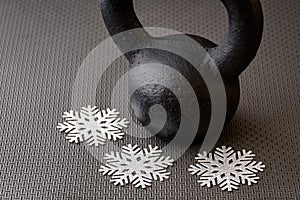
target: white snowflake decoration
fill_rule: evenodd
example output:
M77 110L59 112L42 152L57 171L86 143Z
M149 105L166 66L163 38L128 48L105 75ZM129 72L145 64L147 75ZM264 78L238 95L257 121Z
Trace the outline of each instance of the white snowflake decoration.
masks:
M143 150L137 146L130 145L122 147L122 153L116 152L117 153L111 152L110 154L106 154L104 158L106 161L106 165L102 165L100 171L103 175L107 175L112 176L110 181L116 185L123 185L131 183L136 187L147 188L145 187L151 186L152 180L157 180L162 181L169 178L170 172L167 172L166 168L173 165L174 160L169 157L165 157L161 156L162 151L158 149L157 145L154 149L150 144L149 149L145 148Z
M197 154L196 160L199 162L195 165L191 165L188 171L190 171L192 175L196 175L200 176L199 183L203 186L212 187L210 186L218 184L222 190L232 191L234 189L238 189L239 184L246 184L246 181L250 185L256 183L259 178L255 174L262 170L266 167L260 162L252 161L255 156L251 151L242 150L242 152L239 151L235 154L231 147L227 148L224 146L221 148L217 148L214 154L205 152L202 154Z
M93 107L89 106L82 108L80 112L75 111L65 112L63 116L66 122L58 124L57 128L62 132L67 133L66 139L70 141L68 142L73 142L77 143L85 141L88 145L96 145L94 146L104 145L107 140L111 140L115 141L123 138L124 134L121 129L126 128L129 123L126 118L122 119L118 118L119 114L115 109L108 109L100 111L96 106Z

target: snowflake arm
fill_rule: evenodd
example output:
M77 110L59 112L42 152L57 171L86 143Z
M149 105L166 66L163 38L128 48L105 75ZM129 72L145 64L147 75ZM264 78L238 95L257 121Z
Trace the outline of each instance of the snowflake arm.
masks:
M154 169L152 172L148 171L148 174L152 174L154 180L157 180L162 181L169 178L169 177L171 173L166 171L165 167L166 168L173 165L174 160L169 157L162 157L157 160L155 166L157 166L157 169Z
M116 111L116 109L108 109L100 111L96 106L88 106L82 108L80 112L72 111L64 113L63 118L67 121L63 123L59 123L57 127L61 132L65 132L67 135L66 137L69 142L74 142L76 143L85 141L87 144L97 146L104 145L107 140L111 140L115 141L119 139L122 139L125 133L120 129L126 128L129 123L127 119L122 119L118 118L119 112Z
M63 118L67 121L63 123L59 123L57 127L59 131L68 133L67 134L66 139L70 141L68 142L73 142L78 143L83 141L84 139L84 134L79 132L77 128L76 124L81 122L81 118L79 113L75 111L71 110L70 112L64 112L63 117Z
M104 159L106 160L107 164L101 166L99 172L100 172L104 175L106 175L113 176L111 180L112 183L114 183L114 185L123 185L127 183L128 183L128 174L123 172L124 173L117 172L120 171L124 171L125 168L126 170L127 165L122 165L122 164L124 161L120 153L116 152L118 153L111 152L110 154L106 154Z
M152 179L148 176L150 175L142 175L140 176L136 176L134 180L132 182L133 185L138 188L141 187L142 189L146 189L144 188L151 186L152 182Z
M104 134L106 135L107 139L115 141L119 139L122 139L125 133L120 130L123 128L127 128L127 126L129 123L127 119L123 119L117 118L116 120L109 124L101 124L102 129L101 130L103 133Z
M111 109L107 108L106 110L102 110L101 113L99 113L101 124L101 130L103 133L107 138L107 139L115 141L118 139L122 139L125 133L120 130L123 128L127 128L129 123L129 122L126 118L122 119L118 118L118 116L120 113L115 110L117 109Z
M242 152L238 151L237 154L237 158L235 161L236 165L235 166L235 175L241 178L241 180L242 184L246 184L246 182L250 185L257 183L257 182L259 179L260 178L256 176L256 173L261 172L262 172L265 167L261 162L252 161L255 156L251 151L248 151L242 150Z
M112 121L117 118L120 113L115 109L113 109L107 108L106 110L102 110L100 114L101 119L102 118L101 120L103 121L108 120L112 120Z
M221 148L217 148L214 155L216 160L222 165L218 166L222 169L223 167L223 170L219 170L219 172L216 177L217 178L217 182L220 186L222 191L223 190L226 190L231 191L235 189L238 189L239 183L239 177L237 176L233 176L234 169L232 170L231 168L227 169L224 170L224 166L231 166L231 163L234 163L236 155L232 149L231 147L227 148L224 146Z
M196 159L198 163L194 165L191 165L188 171L190 171L192 175L200 176L199 183L203 186L212 187L210 186L218 184L222 190L226 190L231 191L238 188L239 185L248 183L248 185L252 185L253 183L257 183L258 178L255 174L263 170L265 166L260 162L252 161L255 155L250 151L245 151L234 153L231 147L227 148L224 146L221 148L217 148L214 153L207 154L206 152L197 155Z
M151 186L153 180L158 180L162 181L169 178L170 173L165 169L172 165L174 161L168 157L161 156L162 151L155 147L150 146L144 149L143 150L136 145L129 145L123 147L121 153L115 152L117 153L112 152L105 155L106 165L100 167L100 171L104 175L108 175L112 176L111 181L116 185L124 185L130 183L137 187L145 188Z
M201 177L200 178L198 181L201 185L201 186L205 186L210 187L213 185L213 186L217 184L217 177L219 176L218 172L220 171L218 169L220 165L218 162L213 160L213 156L210 152L210 154L207 154L207 152L203 152L203 154L198 154L196 158L196 160L199 162L195 165L191 165L188 171L190 171L192 175L196 175Z
M170 172L167 172L166 168L173 165L174 160L169 157L167 157L161 156L162 150L158 149L157 145L154 149L150 144L147 148L149 149L145 148L144 151L140 151L141 160L144 164L146 174L148 178L151 178L151 174L152 175L154 180L157 180L162 181L169 178Z
M111 181L115 185L122 185L122 186L128 183L129 183L129 179L130 179L134 180L132 176L132 174L126 172L130 172L129 167L132 158L129 158L133 155L136 155L141 150L137 145L133 146L131 145L127 145L129 146L124 146L122 149L122 153L116 152L117 153L113 152L105 155L104 160L106 160L106 165L102 165L99 171L105 175L107 175L112 176Z

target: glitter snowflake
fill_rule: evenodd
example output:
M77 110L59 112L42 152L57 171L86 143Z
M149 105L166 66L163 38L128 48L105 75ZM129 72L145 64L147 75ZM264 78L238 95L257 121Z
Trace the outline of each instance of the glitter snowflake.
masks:
M106 161L106 165L102 165L100 171L103 175L107 175L112 176L111 181L115 185L123 185L131 183L136 187L147 188L145 187L151 186L152 180L157 180L162 181L169 178L170 172L167 172L166 168L173 165L174 160L170 159L170 157L165 157L161 156L162 151L155 147L153 149L151 145L143 150L137 146L128 145L123 147L121 153L117 152L116 153L112 152L110 154L106 154L104 158Z
M252 161L255 155L250 151L241 150L242 152L239 151L235 154L231 147L227 148L224 146L221 148L217 148L214 154L205 152L202 154L197 154L196 160L199 162L195 165L191 165L188 171L190 171L192 175L196 175L200 176L199 183L203 186L212 187L210 186L218 184L222 190L232 191L234 189L238 189L239 184L246 184L251 185L258 182L256 181L260 178L255 175L266 167L260 162Z
M62 132L67 133L66 139L70 141L68 142L73 142L77 143L85 141L87 144L96 146L100 145L104 145L107 140L111 140L115 141L118 139L122 139L124 134L121 129L126 128L128 123L127 119L122 119L118 118L119 114L115 109L108 109L100 111L96 106L93 107L89 106L82 108L80 112L75 111L65 112L63 116L66 122L58 124L57 128Z

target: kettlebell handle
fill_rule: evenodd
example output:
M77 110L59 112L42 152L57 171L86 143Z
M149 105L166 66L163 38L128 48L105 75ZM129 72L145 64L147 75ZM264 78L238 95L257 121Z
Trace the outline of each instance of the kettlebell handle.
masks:
M229 23L229 29L223 41L216 47L207 50L218 67L221 74L225 80L238 77L242 73L255 57L261 42L263 30L263 14L261 4L259 0L221 0L225 7L228 13ZM129 30L143 27L135 13L133 4L133 0L100 0L101 8L101 12L105 23L110 34L113 35ZM141 37L149 36L147 32L141 32Z

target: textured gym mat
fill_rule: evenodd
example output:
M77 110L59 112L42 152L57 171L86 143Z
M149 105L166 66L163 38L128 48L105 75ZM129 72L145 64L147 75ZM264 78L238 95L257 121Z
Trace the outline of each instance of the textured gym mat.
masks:
M170 168L172 174L169 180L153 183L152 187L142 190L129 185L124 187L116 186L109 183L109 177L102 176L98 171L101 163L86 151L83 145L70 144L56 128L57 123L62 121L62 112L70 109L71 93L77 70L85 57L98 44L109 36L100 15L99 2L94 0L0 0L0 129L1 133L0 154L0 199L156 199L300 199L300 157L299 153L300 111L300 58L300 0L280 0L272 1L262 0L265 18L265 28L262 44L256 58L241 77L241 99L239 108L234 118L222 135L218 145L232 146L236 150L246 149L251 150L257 155L256 160L262 161L266 166L265 172L259 174L260 178L259 183L251 187L244 185L234 192L221 191L219 187L203 188L197 183L197 178L190 175L186 170L189 165L194 163L194 157L198 150L197 146L193 147ZM217 42L221 41L227 28L226 12L219 0L206 1L202 0L140 0L135 2L135 8L144 26L158 26L203 36ZM107 79L99 84L99 91L103 88L110 89L110 82L127 67L125 59L119 58L107 74ZM98 104L104 104L105 94L97 94Z

